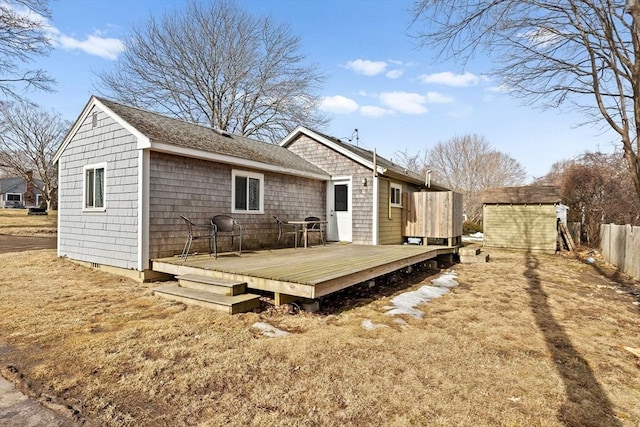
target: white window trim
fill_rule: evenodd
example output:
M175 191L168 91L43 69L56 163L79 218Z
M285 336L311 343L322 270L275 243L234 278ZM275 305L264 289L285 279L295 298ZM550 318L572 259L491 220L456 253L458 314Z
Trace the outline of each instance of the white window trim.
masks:
M264 214L264 195L265 191L264 178L264 174L259 173L240 170L232 169L232 173L231 182L232 186L231 191L231 213L252 214ZM257 179L260 181L259 208L259 210L237 210L235 207L235 198L236 190L235 186L236 180L236 176Z
M82 189L83 187L82 196L82 212L105 212L107 203L107 163L103 162L84 166L82 176ZM100 169L104 169L104 182L103 207L86 207L86 174L87 170L94 169Z
M18 202L21 203L23 202L22 194L20 193L6 193L5 196L5 201L9 201L9 197L10 195L12 196L16 195L20 197L19 198Z
M392 183L390 185L389 198L389 202L392 207L402 207L402 186L398 184ZM399 191L400 198L399 203L392 203L391 200L391 196L393 192L394 189L398 189Z
M42 194L38 193L37 195L36 193L36 207L40 207L40 206L42 203L43 199Z

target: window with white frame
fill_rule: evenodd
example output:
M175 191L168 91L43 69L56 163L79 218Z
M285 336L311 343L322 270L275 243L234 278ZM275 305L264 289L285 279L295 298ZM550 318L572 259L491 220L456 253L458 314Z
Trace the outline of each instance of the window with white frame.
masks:
M391 206L398 207L402 207L402 202L401 198L402 192L402 188L401 186L397 184L391 183L390 186L390 202Z
M7 193L6 196L6 201L17 202L21 202L22 200L22 194L18 193Z
M42 199L43 201L42 194L37 194L36 197L36 206L39 207L42 205Z
M263 213L264 183L264 174L238 170L232 170L232 213Z
M106 169L106 163L91 165L84 167L84 185L83 189L84 197L84 210L96 210L103 211L105 208L105 191Z

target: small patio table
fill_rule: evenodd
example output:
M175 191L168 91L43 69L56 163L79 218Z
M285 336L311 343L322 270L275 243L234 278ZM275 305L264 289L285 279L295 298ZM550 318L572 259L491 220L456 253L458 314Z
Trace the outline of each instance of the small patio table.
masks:
M304 242L304 247L307 248L308 246L308 226L311 225L317 224L321 226L327 224L327 220L315 220L311 221L307 220L291 220L286 223L302 227Z

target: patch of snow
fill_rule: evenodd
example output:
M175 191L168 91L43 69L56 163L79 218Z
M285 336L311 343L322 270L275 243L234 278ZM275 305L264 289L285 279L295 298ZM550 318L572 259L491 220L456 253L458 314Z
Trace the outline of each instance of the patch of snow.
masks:
M446 273L435 279L431 280L432 285L436 286L449 288L457 286L459 284L455 279L458 274L453 271Z
M400 318L396 318L392 321L394 321L394 323L404 326L408 325L408 324L404 319Z
M374 324L370 319L367 319L363 320L361 325L363 329L368 330L374 330L380 328L388 328L388 326L383 324Z
M433 299L440 297L448 292L447 288L432 286L424 286L415 291L407 292L399 295L390 300L393 305L385 314L390 315L406 314L419 319L423 319L424 313L414 307L424 304Z
M632 304L637 306L640 305L640 302L636 301L633 301L635 302L632 302Z
M432 286L423 286L415 291L403 293L391 299L392 306L388 306L384 307L386 315L395 316L393 315L405 314L421 320L425 313L415 307L426 303L433 299L438 298L449 292L449 288L456 286L460 284L455 280L457 273L450 271L443 274L435 279L431 280Z
M257 322L252 325L252 327L261 331L263 335L271 338L282 337L286 336L291 335L291 333L277 328L265 322Z

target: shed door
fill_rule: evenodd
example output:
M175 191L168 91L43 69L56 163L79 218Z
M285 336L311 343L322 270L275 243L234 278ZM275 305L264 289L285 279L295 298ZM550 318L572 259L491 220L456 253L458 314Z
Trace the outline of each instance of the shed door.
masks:
M327 240L348 242L352 242L352 209L351 184L350 179L342 179L329 182L329 187L327 193L327 206L328 210L327 217Z

